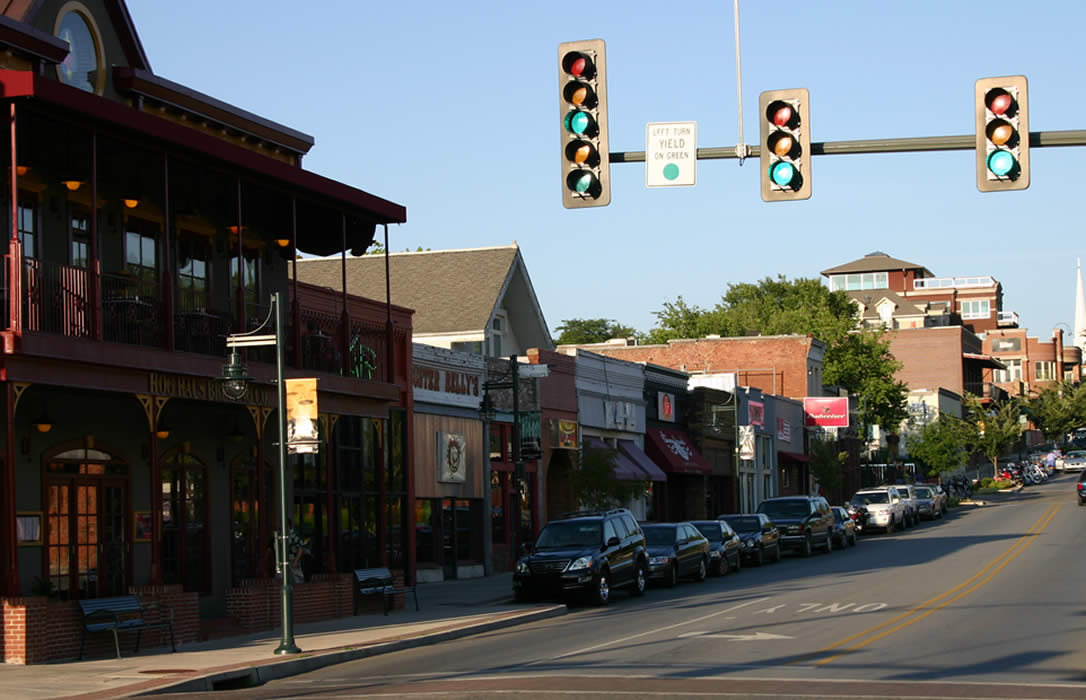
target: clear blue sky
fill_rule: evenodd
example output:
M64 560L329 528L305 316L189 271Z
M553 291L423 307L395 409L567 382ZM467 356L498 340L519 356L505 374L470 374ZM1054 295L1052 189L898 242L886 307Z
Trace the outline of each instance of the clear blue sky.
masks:
M756 281L768 276L817 277L820 271L876 250L925 266L938 276L990 274L1004 285L1004 309L1017 312L1030 334L1047 338L1057 322L1073 323L1076 258L1086 252L1082 214L1086 148L1034 148L1031 185L1027 192L978 193L973 151L815 157L810 201L765 203L760 200L757 160L699 161L696 188L646 189L643 163L613 164L611 206L567 211L560 203L557 47L563 41L602 37L607 43L611 151L642 151L648 122L697 121L699 147L734 146L738 141L733 2L397 2L250 0L127 0L154 73L316 137L304 167L407 206L409 222L390 230L391 250L463 248L519 243L549 328L568 318L608 318L645 332L655 324L654 311L681 295L690 303L712 308L730 283ZM742 1L741 6L744 142L758 142L757 94L766 89L809 88L814 141L973 134L973 82L982 77L1022 74L1028 77L1031 131L1086 129L1086 96L1081 49L1086 2L949 2L945 0L793 2Z

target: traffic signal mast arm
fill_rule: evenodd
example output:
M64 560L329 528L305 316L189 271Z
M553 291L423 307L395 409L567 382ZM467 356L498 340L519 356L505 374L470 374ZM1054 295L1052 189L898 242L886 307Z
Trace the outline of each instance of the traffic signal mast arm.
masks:
M822 142L811 142L810 155L831 155L935 151L976 150L976 134L957 136L941 136ZM1086 146L1086 130L1062 130L1058 131L1029 132L1030 148L1080 146ZM739 158L736 146L723 147L697 148L697 160L730 159ZM608 160L612 163L645 162L645 151L610 152ZM760 145L747 145L746 157L760 157Z

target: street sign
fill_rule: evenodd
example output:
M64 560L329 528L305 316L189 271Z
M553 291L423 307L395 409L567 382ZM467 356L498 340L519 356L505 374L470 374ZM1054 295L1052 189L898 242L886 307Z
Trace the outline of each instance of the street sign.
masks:
M645 158L646 187L653 188L658 187L694 186L696 182L697 144L696 122L647 123Z

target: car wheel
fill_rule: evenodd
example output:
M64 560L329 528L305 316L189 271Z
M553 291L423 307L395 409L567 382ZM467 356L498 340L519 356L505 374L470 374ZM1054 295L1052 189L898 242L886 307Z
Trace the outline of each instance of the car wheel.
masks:
M832 553L834 544L834 539L832 533L827 533L824 550L825 553L828 554Z
M599 606L604 606L608 604L610 597L610 578L609 573L605 571L599 577L593 590L592 597L592 604Z
M669 587L673 587L677 585L678 581L678 567L677 562L670 567L669 574L666 584Z
M760 546L757 550L754 558L753 563L756 566L762 566L764 562L764 549Z
M739 572L742 567L742 557L741 553L737 551L734 564L734 571Z
M631 593L635 596L642 596L646 592L648 576L644 562L638 562L634 582Z
M774 546L774 562L779 562L782 556L780 544L778 541Z
M731 567L728 561L726 553L722 553L721 557L718 563L716 575L722 577L727 575L730 571Z
M857 544L857 536L855 532L853 532L850 537L849 540L849 546L855 547Z
M706 559L703 557L699 562L699 566L694 579L698 582L702 582L706 581L708 569Z
M803 542L801 552L801 556L806 557L810 557L812 553L812 543L810 533L807 533Z

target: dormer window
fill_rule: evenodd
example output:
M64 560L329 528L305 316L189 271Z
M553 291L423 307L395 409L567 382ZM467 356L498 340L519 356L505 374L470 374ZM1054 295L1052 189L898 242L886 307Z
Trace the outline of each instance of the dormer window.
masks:
M105 73L99 32L89 11L79 2L68 2L61 10L55 32L56 36L70 45L69 54L57 67L57 76L61 83L95 94L102 94L105 84Z

